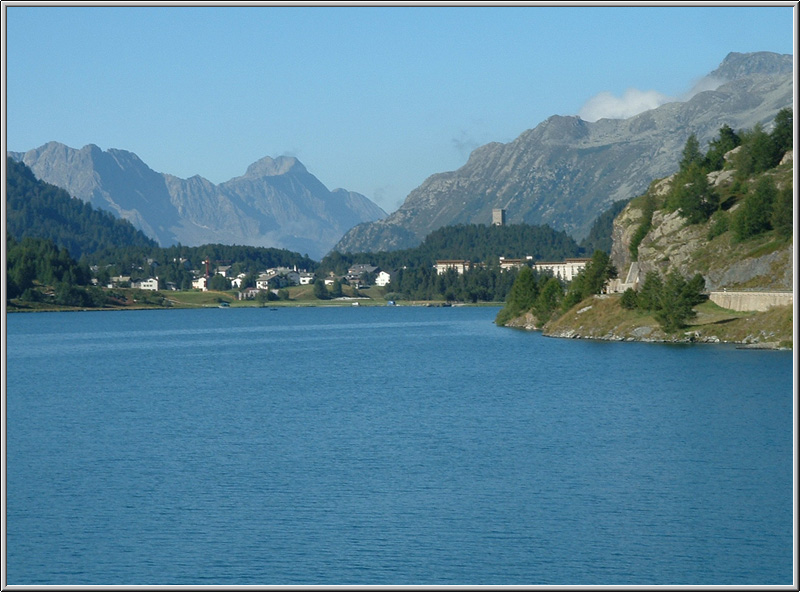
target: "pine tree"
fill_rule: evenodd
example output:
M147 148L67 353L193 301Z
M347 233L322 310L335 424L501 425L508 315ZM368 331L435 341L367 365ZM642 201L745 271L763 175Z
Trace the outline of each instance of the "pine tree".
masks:
M771 177L764 176L760 178L752 192L747 195L744 202L736 212L733 218L733 228L736 239L742 241L772 229L771 220L773 212L773 204L776 200L778 191Z
M719 131L719 137L711 142L704 161L704 167L708 172L722 169L725 162L724 155L741 144L741 139L732 128L725 124Z
M792 236L793 230L793 192L792 187L788 186L781 190L777 195L774 202L770 220L771 225L778 235L785 238Z
M693 132L687 140L687 141L682 152L682 157L679 166L679 171L685 171L694 165L702 166L704 158L700 150L698 141L696 136Z
M793 149L793 112L790 106L779 111L775 118L773 131L770 135L776 149L781 155L787 151Z

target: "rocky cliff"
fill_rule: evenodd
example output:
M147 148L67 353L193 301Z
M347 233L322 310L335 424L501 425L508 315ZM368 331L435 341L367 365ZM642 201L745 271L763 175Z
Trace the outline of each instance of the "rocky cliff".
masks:
M92 144L78 150L56 142L49 143L24 153L8 153L11 157L26 164L39 179L65 189L72 195L129 221L163 246L178 243L188 246L215 243L284 248L321 259L348 229L362 222L374 221L386 216L386 212L363 195L341 189L330 191L295 158L264 158L249 166L244 175L217 185L199 176L184 179L154 171L133 153L115 149L103 150Z
M701 92L685 102L673 102L624 120L603 119L591 123L576 117L553 116L508 144L490 143L475 150L461 169L434 175L409 194L400 209L378 222L361 224L350 230L334 248L341 252L400 249L417 245L431 231L442 226L463 223L489 223L493 208L506 208L508 223L548 224L581 240L588 232L594 219L615 201L642 194L651 179L664 177L674 172L687 137L693 132L703 145L714 137L724 123L739 130L770 122L780 109L793 104L793 56L763 52L747 54L731 53L707 78L719 86L713 90Z
M638 279L641 284L649 272L656 271L663 277L675 270L687 279L698 273L704 277L706 291L746 291L744 295L753 296L751 291L769 296L776 302L785 302L786 291L792 292L794 286L793 241L779 238L771 232L738 242L730 230L718 234L712 233L713 219L701 224L689 224L677 213L658 208L653 212L651 226L639 245L634 263L630 243L643 220L646 200L652 197L652 203L661 203L674 178L670 176L652 183L648 191L630 202L614 220L611 259L621 278L628 278L630 270L638 268ZM738 312L710 304L697 307L697 315L684 332L666 333L652 315L641 311L625 311L620 304L620 294L602 294L586 300L542 328L543 334L554 337L630 341L738 343L753 347L793 347L793 309L791 305L778 305L759 312L753 310ZM793 152L786 153L780 165L764 174L773 178L778 188L791 187L793 182ZM727 169L708 174L708 179L720 193L734 196L734 170ZM515 320L511 325L534 330L536 321L530 314ZM727 211L733 216L742 204L738 202Z
M709 240L712 222L688 225L677 211L656 210L652 217L652 227L642 240L638 248L639 279L643 280L648 272L657 271L663 276L674 269L687 278L699 272L705 279L706 291L751 289L768 290L793 290L793 242L775 243L771 235L737 243L729 230ZM611 259L622 278L626 276L632 264L631 239L642 221L644 196L632 201L615 219L613 225ZM781 165L771 173L779 187L792 184L793 164L793 151L785 155ZM733 171L729 169L708 174L709 181L720 191L733 185ZM670 187L673 176L654 182L648 192L660 199ZM728 212L733 215L741 204L736 204Z

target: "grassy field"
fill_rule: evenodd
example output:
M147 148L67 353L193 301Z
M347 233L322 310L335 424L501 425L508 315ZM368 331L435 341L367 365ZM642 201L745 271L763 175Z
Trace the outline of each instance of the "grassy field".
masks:
M261 302L256 300L238 300L238 290L222 291L163 291L153 292L130 289L116 289L113 293L123 296L102 308L92 308L57 305L46 302L21 302L15 299L7 303L7 312L31 312L93 310L126 310L176 308L215 308L226 302L230 308L285 307L312 306L317 307L337 307L352 306L356 303L360 306L387 306L388 302L385 297L386 292L384 288L374 287L363 289L356 293L348 286L343 286L343 297L324 300L317 299L314 295L312 286L293 286L286 289L288 299ZM444 300L424 301L396 301L397 306L441 306L446 304ZM476 303L468 306L502 306L503 303Z

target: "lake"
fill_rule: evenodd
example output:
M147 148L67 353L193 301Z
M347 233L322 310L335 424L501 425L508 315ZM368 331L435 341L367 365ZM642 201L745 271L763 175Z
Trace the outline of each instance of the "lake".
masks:
M729 345L679 345L562 340L493 325L496 307L319 307L175 310L16 314L6 315L7 360L7 585L791 585L793 581L793 363L792 352L741 350Z

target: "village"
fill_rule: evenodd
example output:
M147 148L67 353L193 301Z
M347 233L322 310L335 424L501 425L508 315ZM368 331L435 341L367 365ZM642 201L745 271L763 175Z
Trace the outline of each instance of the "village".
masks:
M253 281L248 281L248 273L231 274L233 263L215 266L207 259L202 262L205 268L190 270L192 276L191 289L203 292L210 290L213 278L218 275L225 280L224 285L231 290L237 290L237 300L254 300L267 293L278 295L279 291L290 287L314 285L319 279L330 291L336 284L349 286L355 290L364 289L374 286L391 289L392 280L397 276L397 270L385 269L366 263L352 264L342 276L330 272L324 276L296 267L274 267L260 271ZM562 261L536 261L533 256L514 258L499 256L497 263L501 272L520 269L524 266L530 267L539 274L551 275L566 284L570 283L585 267L590 258L566 258ZM177 291L181 288L174 282L162 282L157 276L134 280L129 276L112 276L107 284L107 288L127 287L151 291L162 290ZM462 275L474 270L487 268L489 264L485 262L476 262L464 259L443 259L435 261L434 266L437 276L453 272ZM495 208L492 212L492 225L501 226L506 225L506 210ZM614 291L621 291L622 283L618 281Z
M331 272L324 278L318 278L316 274L303 269L280 267L266 269L255 278L255 286L243 287L243 283L249 274L240 273L233 277L230 274L231 265L218 266L205 273L201 270L193 270L192 289L204 292L209 290L211 279L215 274L227 280L231 289L238 290L237 295L239 300L256 299L260 293L269 292L277 294L279 290L293 286L313 285L319 279L330 289L337 281L342 285L348 285L357 290L373 286L382 287L390 287L392 280L396 275L396 270L385 270L369 264L355 264L348 269L346 274L338 276ZM535 262L531 256L523 258L509 258L501 256L498 261L500 271L506 271L528 266L538 273L548 274L568 283L583 270L590 259L584 258L569 258L559 262ZM165 290L178 292L179 288L175 283L165 282L162 286L157 276L132 281L130 276L113 276L105 287L110 288L122 288L127 287L151 291ZM434 267L438 276L452 271L460 275L479 268L485 268L487 263L477 263L467 260L436 260Z

